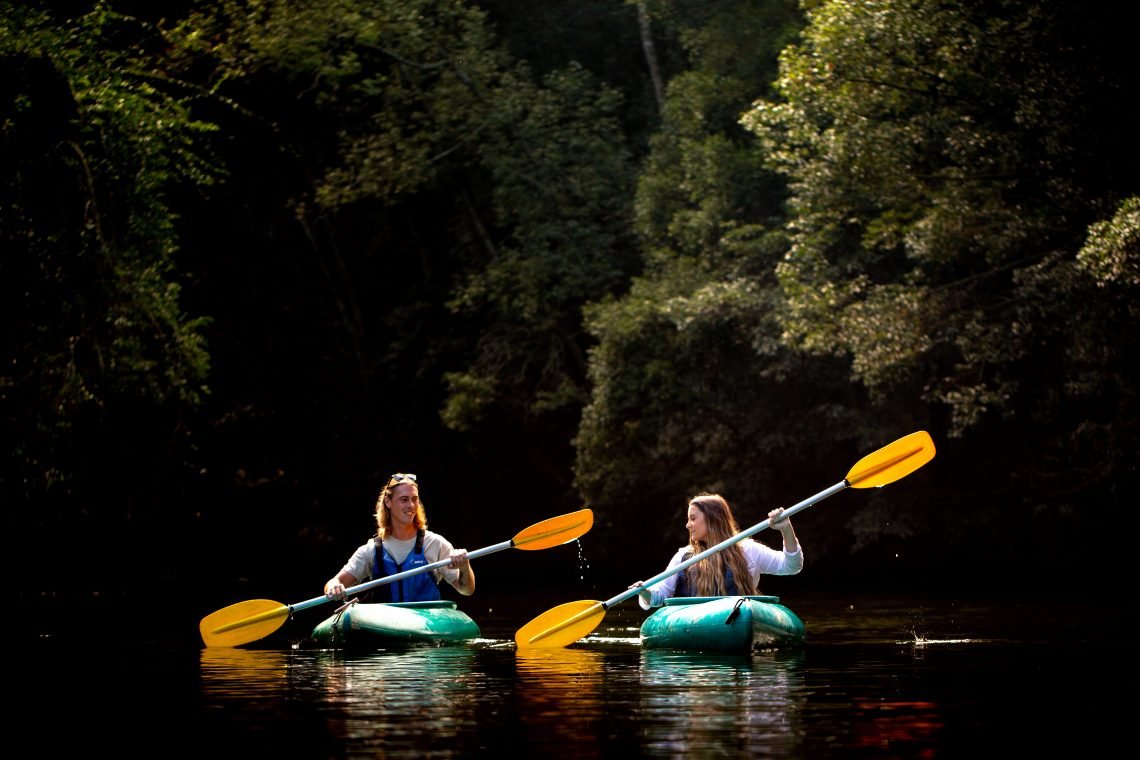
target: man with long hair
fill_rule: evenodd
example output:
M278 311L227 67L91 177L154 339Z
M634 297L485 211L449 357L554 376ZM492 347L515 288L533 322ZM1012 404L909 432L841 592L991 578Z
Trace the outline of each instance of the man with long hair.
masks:
M463 596L470 596L475 590L475 578L465 549L455 549L446 538L427 529L426 511L420 499L417 476L409 473L395 473L388 479L377 500L376 509L377 535L358 548L342 569L325 584L324 592L330 599L344 600L347 588L365 581L393 575L450 558L448 567L412 575L396 582L381 585L375 589L372 601L381 602L433 601L441 598L438 585L444 579Z

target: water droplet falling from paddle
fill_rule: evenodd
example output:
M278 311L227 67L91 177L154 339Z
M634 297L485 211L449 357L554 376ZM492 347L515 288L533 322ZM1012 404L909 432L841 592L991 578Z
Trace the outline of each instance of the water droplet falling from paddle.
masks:
M585 574L589 567L589 563L584 554L582 544L580 539L576 539L576 542L578 550L578 564L580 576L580 580L585 580Z

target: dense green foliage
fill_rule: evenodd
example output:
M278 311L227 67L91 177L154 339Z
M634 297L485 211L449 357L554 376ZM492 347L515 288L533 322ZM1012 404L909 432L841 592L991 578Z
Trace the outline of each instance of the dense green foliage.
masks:
M1137 337L1128 288L1105 288L1076 260L1092 225L1107 219L1137 186L1131 134L1117 123L1114 101L1135 84L1134 68L1121 61L1113 19L1066 4L1027 2L943 4L911 1L823 4L811 14L802 42L783 51L778 100L759 101L743 120L760 137L765 157L790 180L793 229L791 248L777 270L786 298L782 321L791 344L812 352L850 357L852 376L878 403L928 409L948 437L960 437L984 451L988 468L966 492L982 507L1010 502L1032 504L1037 511L1068 510L1093 494L1108 499L1134 471L1135 432L1134 361Z
M784 348L778 316L783 302L773 272L787 247L783 223L784 182L764 166L753 137L739 125L740 113L775 79L777 54L801 23L794 2L731 4L670 3L653 6L672 27L688 58L687 68L669 81L661 121L644 161L636 197L636 221L647 265L625 297L597 302L589 308L590 328L599 341L591 355L591 402L584 412L577 442L576 482L590 504L600 505L620 535L640 530L671 544L681 540L685 497L705 488L739 495L748 515L791 496L818 472L821 441L852 439L851 408L858 405L860 390L846 382L842 363L805 357Z
M221 171L200 144L213 126L190 115L183 86L154 71L145 32L105 7L61 25L37 11L5 5L0 33L0 56L6 73L0 105L0 234L2 295L13 317L5 331L5 365L0 380L7 462L3 475L3 498L35 505L46 499L74 499L88 487L75 479L87 467L85 447L95 442L148 435L151 445L170 446L181 414L189 413L205 398L210 360L202 331L208 319L187 314L180 303L178 213L169 195L174 188L209 186Z
M369 530L376 485L390 470L419 470L435 528L470 548L500 541L528 523L588 503L597 514L591 565L626 580L651 574L682 541L684 499L702 488L726 493L744 523L838 481L859 456L917 428L933 433L940 457L904 486L859 496L857 510L808 512L798 521L814 567L961 570L950 559L971 544L1029 566L1068 543L1076 509L1093 502L1114 519L1136 479L1136 291L1140 276L1140 177L1130 103L1138 90L1122 27L1110 10L1045 0L951 3L922 0L811 1L595 0L556 6L509 0L230 0L165 5L109 0L57 6L0 1L0 280L11 313L0 390L9 455L0 482L12 529L31 535L13 562L28 564L68 530L105 544L114 574L168 550L185 560L150 576L301 584L313 590ZM638 542L662 546L658 561L628 552Z

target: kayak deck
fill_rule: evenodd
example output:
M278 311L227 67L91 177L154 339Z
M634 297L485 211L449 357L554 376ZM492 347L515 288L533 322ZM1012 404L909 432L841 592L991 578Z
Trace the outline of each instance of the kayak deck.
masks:
M801 643L805 637L804 623L794 612L779 603L779 598L772 596L727 596L723 597L677 597L669 599L643 622L640 631L642 647L651 648L744 652Z
M340 648L374 647L399 644L450 644L478 638L481 634L479 626L450 599L424 602L383 603L349 603L317 625L312 631L312 639L321 646Z

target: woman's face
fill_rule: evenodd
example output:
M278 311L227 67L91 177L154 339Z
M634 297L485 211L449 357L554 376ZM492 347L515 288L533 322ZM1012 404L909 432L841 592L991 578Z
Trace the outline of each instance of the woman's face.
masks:
M688 508L687 517L686 528L690 536L690 541L695 543L706 540L708 531L705 515L697 506L690 504Z

